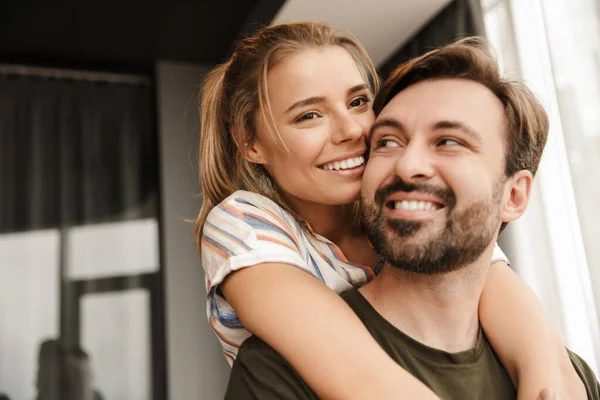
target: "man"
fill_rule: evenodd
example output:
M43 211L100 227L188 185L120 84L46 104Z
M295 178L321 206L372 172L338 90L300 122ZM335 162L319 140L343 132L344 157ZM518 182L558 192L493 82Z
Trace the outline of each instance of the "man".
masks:
M92 388L92 381L89 355L78 346L69 350L60 339L48 339L41 342L38 358L39 363L36 382L38 393L36 400L102 400L101 394Z
M517 395L510 379L481 330L478 318L478 305L495 243L499 233L509 221L517 219L526 209L532 182L548 135L548 117L531 92L522 86L502 80L495 61L478 41L472 39L459 42L429 53L398 68L384 86L373 105L378 117L369 134L369 158L363 178L362 205L369 238L386 263L378 277L359 290L352 290L341 294L378 342L394 360L426 384L443 399L514 399ZM311 399L317 397L283 358L257 337L244 341L233 368L227 394L228 399ZM589 398L600 399L600 387L589 367L573 353L569 355L584 384Z

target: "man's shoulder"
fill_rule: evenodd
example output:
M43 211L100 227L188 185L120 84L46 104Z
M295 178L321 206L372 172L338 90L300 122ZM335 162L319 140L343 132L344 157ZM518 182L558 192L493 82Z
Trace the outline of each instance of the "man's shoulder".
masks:
M239 354L236 359L236 363L241 364L258 361L263 362L270 360L280 363L288 364L284 358L265 342L257 336L253 335L243 342L239 350Z
M226 394L225 399L266 399L306 400L318 399L314 393L286 360L277 352L257 336L252 336L243 342L233 366Z
M579 356L573 352L569 350L568 352L572 363L581 380L583 381L587 393L588 399L596 400L600 400L600 385L594 372L588 364Z

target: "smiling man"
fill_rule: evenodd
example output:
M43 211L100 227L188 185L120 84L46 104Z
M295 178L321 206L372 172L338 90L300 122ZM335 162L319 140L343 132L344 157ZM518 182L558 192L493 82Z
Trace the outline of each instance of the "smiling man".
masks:
M374 105L377 118L368 137L369 157L363 177L362 204L369 239L386 263L377 278L360 289L344 292L342 296L380 344L393 359L427 385L443 399L516 399L515 388L479 326L478 307L496 239L505 224L520 217L527 207L532 183L548 134L548 118L542 107L528 89L518 83L502 80L497 64L479 40L469 39L436 50L399 67L385 84ZM317 398L284 359L258 338L254 337L244 342L232 371L228 394L231 399L255 398L302 399ZM588 398L600 399L599 386L593 373L584 361L570 352L571 361L585 385Z

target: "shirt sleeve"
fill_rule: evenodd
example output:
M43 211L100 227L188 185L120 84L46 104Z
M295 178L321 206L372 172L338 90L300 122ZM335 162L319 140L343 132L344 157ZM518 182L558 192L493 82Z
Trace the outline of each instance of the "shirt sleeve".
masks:
M600 400L600 384L597 379L593 371L585 361L580 357L576 354L568 350L569 355L572 363L577 373L584 384L586 391L588 400Z
M491 263L492 264L503 261L504 262L508 265L510 265L510 263L507 257L500 248L496 242L494 249L493 250L493 251Z
M241 268L268 262L274 262L290 264L310 272L303 256L306 247L301 242L301 229L299 225L287 212L270 200L262 196L252 193L240 191L235 193L216 207L210 212L204 225L201 244L202 263L210 289L223 281L228 274Z
M315 275L315 271L308 267L306 259L306 246L302 241L302 229L292 216L267 198L254 193L239 191L229 197L210 212L203 228L201 247L202 264L205 274L207 293L207 315L211 326L221 343L226 357L231 364L235 360L240 344L251 335L242 325L235 311L218 290L218 286L230 273L240 269L263 263L281 263L293 266Z
M233 367L224 400L310 400L317 399L316 395L282 356L257 337L253 336L243 344Z

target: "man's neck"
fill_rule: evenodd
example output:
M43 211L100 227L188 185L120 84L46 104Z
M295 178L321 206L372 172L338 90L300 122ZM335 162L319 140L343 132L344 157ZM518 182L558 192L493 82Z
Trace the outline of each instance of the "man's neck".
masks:
M453 353L467 350L473 348L477 341L479 327L478 310L479 300L488 271L493 249L493 242L477 261L456 271L444 274L432 275L413 273L386 265L376 279L359 290L362 294L381 315L399 330L416 340L430 347Z

